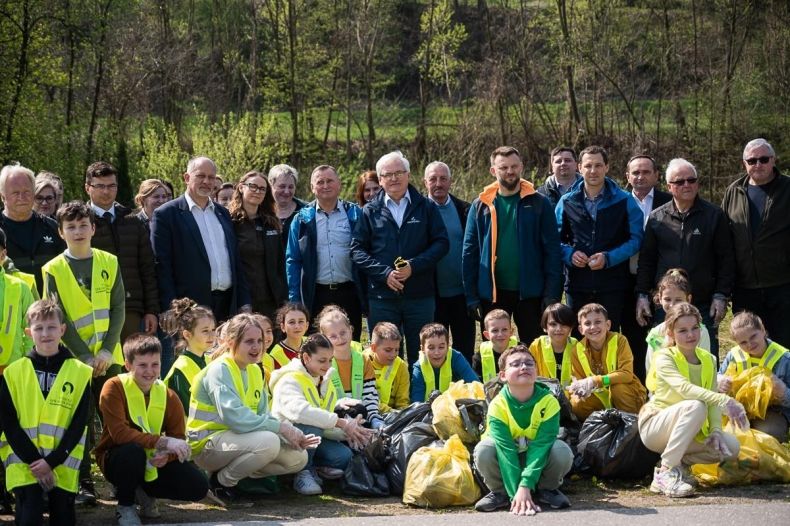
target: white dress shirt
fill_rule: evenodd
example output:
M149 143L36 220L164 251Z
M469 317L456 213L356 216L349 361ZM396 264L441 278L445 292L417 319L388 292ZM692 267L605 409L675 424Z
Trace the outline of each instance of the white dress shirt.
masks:
M188 192L184 193L189 208L198 226L209 261L211 270L211 291L225 291L232 287L232 273L225 235L221 224L215 213L215 204L210 199L205 209L203 209L193 201Z
M399 228L401 227L406 210L410 202L410 196L408 190L397 204L390 196L385 194L384 201L387 208L391 213L395 221Z

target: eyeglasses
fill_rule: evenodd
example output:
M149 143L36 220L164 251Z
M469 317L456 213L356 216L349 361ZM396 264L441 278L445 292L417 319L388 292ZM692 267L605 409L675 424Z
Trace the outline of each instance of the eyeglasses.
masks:
M676 181L669 181L669 184L674 186L678 186L678 187L686 185L686 184L691 185L696 184L698 180L699 179L695 177L691 177L691 178L675 180Z
M772 156L760 156L762 157L744 159L744 160L749 166L753 166L757 164L759 161L759 163L764 165L769 163L769 162L772 158Z
M118 186L115 182L111 184L89 184L90 187L95 189L99 191L112 190L114 190L118 188Z
M265 186L260 186L255 184L249 183L244 183L244 187L245 186L251 191L256 193L259 192L265 192L267 187Z
M46 203L53 202L57 199L56 198L55 196L42 196L40 195L35 197L35 201L39 203Z
M408 174L408 172L404 170L400 170L402 171L398 171L389 173L381 173L379 177L381 179L388 179L399 178L407 174Z
M519 369L523 367L530 369L536 367L536 363L533 361L515 361L508 364L507 365L508 368L514 368Z

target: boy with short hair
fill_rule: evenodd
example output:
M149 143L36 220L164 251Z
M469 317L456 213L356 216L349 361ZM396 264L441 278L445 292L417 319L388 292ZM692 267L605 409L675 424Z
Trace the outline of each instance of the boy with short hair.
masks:
M25 355L31 349L33 342L27 335L25 329L25 313L32 304L34 300L30 286L23 278L14 275L6 269L7 254L5 233L0 228L0 310L0 352L0 375L8 365Z
M429 323L422 327L419 335L420 341L419 359L412 365L412 375L410 391L410 402L422 402L428 400L432 392L436 390L443 392L447 390L452 382L460 380L467 382L479 381L478 377L461 353L449 347L449 334L446 327L437 323Z
M119 337L125 321L125 292L116 256L100 250L91 248L91 239L95 232L95 217L91 207L79 201L72 201L63 205L56 213L59 234L66 243L67 249L42 267L44 283L44 296L57 299L65 315L66 330L62 341L76 357L93 368L94 380L91 387L94 412L102 385L107 379L120 373L123 362ZM77 503L95 505L96 499L90 473L90 457L88 453L82 464L82 471ZM89 433L89 446L93 445L93 436Z
M571 403L573 411L582 421L595 411L614 407L622 411L637 414L646 400L646 390L633 371L633 355L627 340L623 335L612 331L607 311L601 304L591 303L582 307L578 313L579 330L583 338L575 347L571 361L572 374L575 379L567 389L571 394Z
M0 380L0 424L4 431L0 456L6 468L6 488L16 494L16 524L41 524L43 520L44 492L48 496L50 521L51 525L74 525L76 521L74 507L75 495L78 489L79 468L86 445L86 428L89 412L89 385L93 369L73 357L70 351L59 343L64 332L63 313L55 301L48 299L35 302L27 312L27 334L33 339L34 347L26 356L8 366Z
M475 373L482 378L483 384L498 377L497 364L498 357L508 348L516 345L518 341L513 335L513 330L510 314L502 309L494 309L487 313L483 321L484 326L483 335L488 340L481 343L479 349L474 354L472 360L472 367Z
M573 464L573 453L568 445L558 439L560 405L546 386L536 381L537 369L535 359L525 344L519 344L507 349L499 358L499 378L506 384L489 405L486 431L474 451L475 464L490 492L475 504L476 511L489 512L508 507L514 515L533 515L541 510L539 503L557 509L569 507L570 503L559 488Z
M382 414L387 413L394 409L401 409L409 405L409 376L408 367L404 360L398 356L402 337L396 326L389 322L378 322L372 331L370 348L364 352L364 356L371 361L376 377L376 385L379 395L379 409Z

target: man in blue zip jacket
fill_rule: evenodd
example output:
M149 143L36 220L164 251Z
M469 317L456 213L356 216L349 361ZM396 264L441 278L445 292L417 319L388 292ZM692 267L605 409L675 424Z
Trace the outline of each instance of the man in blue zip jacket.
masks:
M435 308L435 273L437 262L449 251L449 242L446 228L436 205L422 195L410 183L410 164L400 151L395 151L382 156L376 164L376 171L383 190L363 208L362 217L357 223L352 237L351 250L352 259L366 277L369 309L368 324L371 328L381 321L388 321L404 329L409 366L417 360L420 346L419 333L422 327L433 320Z
M582 177L560 200L555 210L561 243L563 260L568 270L566 285L566 300L575 313L587 303L600 303L607 309L613 332L619 330L624 302L624 295L629 279L629 258L639 251L643 235L643 213L633 196L620 188L614 181L606 176L609 169L607 151L599 146L589 146L580 153L580 162Z
M340 179L334 168L328 165L322 165L315 168L311 175L311 187L316 200L299 210L291 224L286 251L286 270L289 292L289 301L303 303L314 318L325 305L335 304L344 309L353 327L353 340L360 341L364 291L364 283L351 259L350 250L352 232L361 214L361 209L355 204L339 199L341 184Z

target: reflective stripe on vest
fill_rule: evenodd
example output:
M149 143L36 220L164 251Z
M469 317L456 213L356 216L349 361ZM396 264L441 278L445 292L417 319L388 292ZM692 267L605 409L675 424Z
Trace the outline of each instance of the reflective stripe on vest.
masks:
M617 369L617 352L619 335L614 332L607 345L605 360L606 375ZM595 376L591 369L583 342L579 342L576 346L577 356L584 372L586 377ZM603 404L605 409L611 408L611 398L609 386L604 386L594 390L593 393Z
M174 362L164 379L164 383L168 385L171 378L176 370L180 371L184 376L188 383L191 385L198 373L200 372L201 368L196 362L189 357L181 353Z
M21 426L27 435L43 456L50 454L59 444L70 424L84 392L92 377L92 368L73 358L65 359L45 400L36 373L29 358L23 358L14 362L5 369L4 377ZM0 455L6 470L6 486L9 491L17 487L38 483L28 465L14 453L3 434L0 438ZM66 491L76 493L78 488L79 469L84 453L87 425L78 443L69 453L65 461L54 469L56 476L56 486Z
M351 388L350 392L353 399L362 400L362 395L364 380L364 358L361 353L352 348L350 351L352 364L351 371ZM338 371L337 361L333 357L332 364L335 370L332 375L331 380L335 388L336 392L345 394L347 392L344 387Z
M202 451L207 441L214 435L230 428L221 421L217 408L212 404L206 404L197 400L195 394L205 375L212 367L227 367L231 375L234 389L242 401L253 413L258 414L258 409L261 397L265 395L261 368L257 366L247 366L247 389L244 389L241 370L231 356L223 354L222 358L218 358L196 375L191 387L190 407L187 422L187 438L192 450L193 457Z
M149 395L149 401L146 408L145 396L134 380L133 376L128 373L118 374L125 394L130 421L138 427L144 433L155 435L161 435L167 400L167 388L163 381L157 379L152 386ZM158 478L158 469L149 462L156 452L155 448L145 450L147 459L145 473L145 481L150 482Z
M530 441L534 440L541 424L556 415L560 410L559 402L550 393L546 393L533 407L529 425L525 428L520 427L513 416L506 398L502 394L498 394L491 402L488 409L488 419L495 418L508 426L512 437L518 448L519 453L527 450ZM488 428L484 436L488 436Z
M0 316L2 323L0 327L0 366L8 365L10 361L19 350L19 346L21 336L18 332L21 325L21 321L20 317L25 315L20 306L22 292L22 288L27 286L23 281L0 271L0 275L4 281L4 294Z
M774 366L788 350L775 342L770 342L762 356L758 361L757 366L762 367L772 372ZM738 347L734 347L731 351L733 356L736 369L736 373L740 373L751 367L751 356Z
M556 360L549 336L543 336L539 338L539 345L543 362L546 366L545 377L556 379L556 368L557 370ZM561 366L560 383L564 388L571 384L572 369L571 358L574 349L578 342L575 338L569 337L564 350Z
M42 267L43 275L50 274L56 282L60 300L68 318L73 324L78 334L95 356L101 350L110 325L110 311L111 293L119 269L116 256L98 249L92 249L92 269L90 299L87 297L77 282L64 255L60 255L51 260ZM114 362L123 365L123 360L120 343L113 349L106 349L113 354ZM46 278L44 296L49 296L50 291L46 289Z
M419 364L425 383L425 388L424 401L427 401L431 393L436 390L434 369L427 357L420 350L419 357ZM448 389L452 380L452 367L451 363L452 357L452 350L449 350L444 362L441 367L439 375L439 391L443 392Z
M294 376L302 389L305 398L311 406L332 412L336 403L342 392L337 391L333 383L330 382L324 397L321 397L317 387L314 383L312 377L303 371L294 371L287 374Z
M481 361L482 382L485 383L497 377L498 370L497 363L493 349L493 345L491 341L481 342L479 350ZM508 348L512 347L518 344L518 340L514 337L510 336L508 343Z

